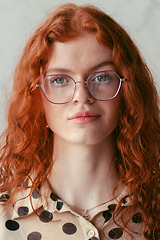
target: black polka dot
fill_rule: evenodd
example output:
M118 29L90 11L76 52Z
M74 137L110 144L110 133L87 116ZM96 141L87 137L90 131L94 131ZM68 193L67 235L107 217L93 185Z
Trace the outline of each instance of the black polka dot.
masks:
M93 237L88 240L100 240L96 237Z
M22 184L17 185L17 187L27 187L28 185L28 177L26 180L21 183Z
M57 202L57 207L56 205L57 210L61 210L63 206L63 202Z
M38 232L34 232L30 233L27 237L27 240L41 240L42 239L42 235Z
M54 201L58 201L59 197L57 196L52 192L50 195L50 198Z
M116 204L112 204L108 206L108 209L111 210L115 210L117 205Z
M122 209L126 208L126 206L121 206L121 210Z
M17 211L18 211L18 215L20 216L24 216L28 215L29 210L28 207L22 206L23 207L19 207Z
M139 223L143 222L142 214L141 213L137 213L133 215L132 220L134 223Z
M75 234L77 230L77 227L72 223L67 223L63 225L62 229L65 234L70 235Z
M27 187L28 185L28 179L29 181L28 177L22 184L22 187Z
M45 223L48 222L52 221L53 217L52 213L49 213L51 212L44 210L46 211L41 212L40 216L39 214L39 219L43 222Z
M32 194L32 197L35 199L39 198L40 193L39 195L40 185L36 188L35 188Z
M0 202L7 202L9 200L10 196L8 194L4 194L0 196Z
M123 199L123 204L126 204L127 203L126 199Z
M108 209L107 211L105 211L103 212L103 216L105 220L105 222L103 223L105 223L111 219L112 215L109 211Z
M19 229L19 223L15 221L11 220L7 220L9 221L6 221L5 225L7 229L11 231L15 231Z
M120 228L116 228L112 229L109 233L110 234L108 234L111 239L116 239L120 238L123 234L123 230Z

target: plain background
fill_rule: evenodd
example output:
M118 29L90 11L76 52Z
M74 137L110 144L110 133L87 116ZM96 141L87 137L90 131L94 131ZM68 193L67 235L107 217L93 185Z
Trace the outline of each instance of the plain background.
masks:
M13 80L13 72L22 50L27 40L38 27L47 14L49 12L55 9L58 5L70 2L75 3L78 5L91 4L100 8L108 14L113 17L125 28L137 45L145 59L154 77L158 89L160 89L160 29L159 25L160 21L160 0L86 0L80 0L82 1L74 0L72 1L56 0L0 0L0 134L5 127L6 123L5 110L6 112L7 101L9 98Z

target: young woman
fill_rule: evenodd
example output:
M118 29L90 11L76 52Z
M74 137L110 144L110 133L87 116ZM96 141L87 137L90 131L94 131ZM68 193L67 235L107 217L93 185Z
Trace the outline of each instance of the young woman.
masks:
M1 190L0 239L25 240L49 240L54 239L89 240L122 239L126 240L159 239L160 235L160 184L159 180L160 172L159 164L160 134L158 99L156 89L151 75L136 46L126 32L111 18L97 8L90 6L77 6L70 3L59 8L41 25L28 42L15 71L13 92L8 109L8 126L1 138Z

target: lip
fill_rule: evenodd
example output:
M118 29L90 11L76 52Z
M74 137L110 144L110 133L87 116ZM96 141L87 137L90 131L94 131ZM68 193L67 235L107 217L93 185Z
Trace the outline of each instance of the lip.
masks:
M100 115L92 111L81 111L79 112L78 112L72 115L69 119L70 120L77 123L88 123L96 121L100 116Z

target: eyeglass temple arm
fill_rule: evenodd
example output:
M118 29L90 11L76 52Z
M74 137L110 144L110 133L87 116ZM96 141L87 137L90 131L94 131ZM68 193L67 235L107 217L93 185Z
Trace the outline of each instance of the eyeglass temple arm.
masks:
M120 78L121 82L123 82L127 80L124 78Z

